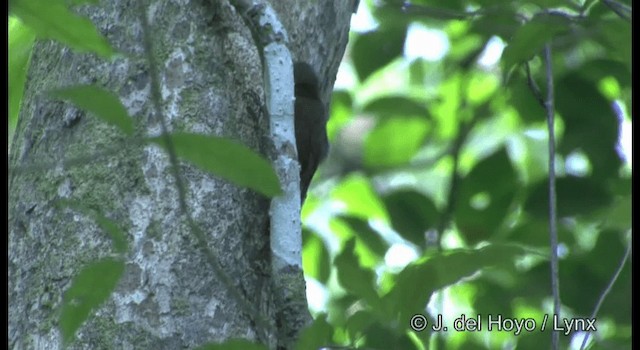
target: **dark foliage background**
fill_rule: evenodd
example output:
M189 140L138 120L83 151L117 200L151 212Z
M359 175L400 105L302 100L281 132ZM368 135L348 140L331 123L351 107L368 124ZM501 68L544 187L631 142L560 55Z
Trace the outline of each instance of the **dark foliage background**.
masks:
M621 145L623 132L631 126L631 0L473 0L418 0L410 1L362 1L357 19L370 17L368 30L354 29L332 101L328 131L332 146L331 154L320 170L304 208L304 266L308 281L308 295L316 320L300 340L299 349L309 349L330 343L370 349L534 349L549 348L551 324L541 331L544 318L552 313L548 201L548 145L545 111L535 90L546 93L546 79L541 52L545 44L551 42L557 141L556 166L562 318L590 319L599 300L605 297L596 317L597 331L588 343L591 349L631 349L631 290L630 263L625 265L608 295L603 294L619 267L631 240L631 158ZM33 39L46 33L77 50L94 52L109 58L113 51L84 21L72 22L61 1L52 1L46 11L61 22L46 22L33 18L25 25L12 16L9 20L9 133L15 126ZM85 268L70 291L84 295L94 304L63 310L69 336L109 294L83 290L83 280L92 281L97 274L113 275L105 289L112 289L121 273L121 262L104 261ZM487 316L534 321L535 331L488 331ZM107 219L94 212L97 222L112 235L118 252L126 248L125 238ZM462 316L483 321L479 331L453 331L454 319ZM584 333L575 330L561 336L561 348L579 349ZM80 95L65 96L79 105L93 97L113 102L108 94L80 90ZM10 12L25 21L25 10L38 0L11 1ZM219 168L220 164L199 164L214 173L221 171L242 186L241 176ZM439 314L450 331L434 333L428 330ZM429 328L418 332L410 322L415 314L429 321ZM73 28L87 36L58 33L45 25ZM226 349L247 348L246 342L231 342ZM277 190L254 183L254 187L268 194ZM183 135L185 146L198 141L195 136ZM186 147L184 159L199 158ZM122 128L124 118L108 121ZM219 149L225 144L207 145Z
M312 304L331 326L326 329L335 342L377 349L423 349L439 347L450 349L538 349L550 347L550 322L542 333L543 316L552 314L548 200L548 145L545 111L534 91L547 95L542 48L551 41L557 140L556 167L562 318L590 318L600 297L613 277L629 245L631 222L631 160L620 145L623 129L630 130L631 90L630 1L568 1L564 0L496 1L369 1L360 10L369 12L368 29L354 29L333 97L329 133L333 147L303 212L306 225L304 258ZM597 314L594 349L631 348L631 280L628 262ZM535 332L488 331L487 316L519 319L535 320ZM418 313L432 322L439 313L450 331L437 333L412 330L409 318ZM464 314L468 318L482 317L481 331L453 331L453 321ZM574 331L561 335L561 348L579 349L585 333ZM361 11L356 21L367 17Z

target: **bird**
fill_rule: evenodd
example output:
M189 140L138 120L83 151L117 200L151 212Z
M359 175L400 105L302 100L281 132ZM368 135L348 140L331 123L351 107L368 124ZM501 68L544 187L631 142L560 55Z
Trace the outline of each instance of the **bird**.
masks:
M304 203L310 183L319 165L328 154L329 146L326 131L327 115L325 106L320 97L319 79L313 67L305 62L295 62L294 67L295 99L295 131L296 143L300 168L300 185L301 203Z

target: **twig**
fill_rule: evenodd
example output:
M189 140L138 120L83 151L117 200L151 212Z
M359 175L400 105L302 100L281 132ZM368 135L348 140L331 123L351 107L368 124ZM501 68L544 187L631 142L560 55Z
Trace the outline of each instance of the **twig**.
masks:
M547 90L547 94L544 106L546 110L547 117L548 137L549 151L548 149L549 185L549 230L551 250L551 282L553 298L554 302L553 311L554 316L559 317L560 313L559 271L558 250L557 220L556 201L555 166L555 152L554 107L554 87L552 69L551 44L547 43L544 48L544 61L546 69ZM559 350L559 332L552 332L552 350Z
M619 264L618 268L612 277L607 286L601 295L591 315L592 321L596 317L598 313L600 308L606 297L610 292L612 288L619 276L623 268L631 253L631 243L629 242L625 253ZM587 332L583 340L581 345L580 350L584 349L586 345L591 332Z
M442 214L440 221L436 230L437 234L436 241L438 252L442 252L442 246L441 242L444 231L449 224L455 208L460 177L458 173L459 171L459 160L461 150L469 130L472 122L467 122L459 126L458 134L451 148L451 152L453 159L453 167L451 171L450 183L447 198L447 204ZM444 312L444 294L442 290L437 292L437 302L439 306L440 312ZM436 349L445 349L444 337L436 332L432 333L437 337Z
M459 174L459 160L462 146L466 140L466 138L474 123L475 119L462 124L451 148L451 154L453 158L453 168L451 172L450 184L447 196L447 204L442 215L441 219L437 228L438 236L438 245L440 248L440 240L444 230L450 221L455 209L456 200L460 177Z
M455 139L449 149L453 158L453 168L451 172L450 182L447 197L447 203L436 229L437 235L437 250L442 253L442 248L441 241L444 231L451 221L457 201L458 188L460 180L459 171L460 156L462 147L466 140L469 133L478 119L475 114L470 121L462 122ZM436 349L445 349L444 337L436 331L432 334L437 337ZM440 312L444 312L444 296L443 291L438 291L437 298L437 302L439 306ZM466 84L461 83L460 88L460 95L465 97ZM461 101L461 109L464 109L466 105L466 100Z
M463 121L459 127L458 132L455 139L450 147L450 151L453 158L453 166L448 194L447 195L447 204L437 228L438 236L438 246L440 250L440 240L444 230L451 220L455 208L460 177L459 174L459 160L462 147L466 140L468 135L478 119L477 114L474 114L469 121ZM461 83L459 91L460 96L465 96L468 85L463 83ZM465 98L461 103L461 110L465 109L467 103Z
M551 262L551 283L553 298L553 313L555 317L559 316L560 312L559 273L559 264L557 251L558 247L557 222L555 174L555 141L554 116L555 112L554 107L554 89L551 56L551 44L547 43L544 48L544 55L543 60L545 65L547 88L547 94L544 98L531 73L529 63L525 62L525 69L527 76L528 85L537 101L542 105L546 112L547 125L548 131L548 142L549 146L548 153L549 182L548 186L549 198L549 232L551 251L550 264ZM552 350L558 350L559 346L559 332L552 332Z
M605 5L617 15L621 18L625 20L630 22L631 20L631 15L632 11L631 7L628 6L624 4L614 0L601 0Z
M539 104L544 108L546 108L545 105L545 101L539 88L537 84L533 78L531 74L530 65L528 61L524 63L524 65L527 77L527 79L528 85Z

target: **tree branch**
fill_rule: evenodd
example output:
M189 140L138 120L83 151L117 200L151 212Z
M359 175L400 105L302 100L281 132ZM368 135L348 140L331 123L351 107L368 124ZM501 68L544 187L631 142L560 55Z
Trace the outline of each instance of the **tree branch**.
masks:
M551 251L551 284L554 303L553 310L554 316L560 317L560 309L559 272L558 247L556 197L555 168L555 141L554 116L555 112L554 105L554 88L552 68L551 44L547 43L544 48L544 62L546 70L547 94L544 104L547 116L548 138L549 147L548 152L549 181L548 185L549 199L549 231ZM552 349L559 350L559 332L552 332Z
M625 253L623 257L620 262L618 267L612 278L603 292L600 297L591 315L591 319L595 319L598 313L600 308L606 297L608 295L619 276L623 268L631 253L632 244L629 242ZM591 333L587 332L583 339L580 349L581 350L585 348L588 339ZM630 236L631 232L632 231L628 231Z
M524 65L527 77L527 81L528 85L539 104L544 108L546 108L545 101L539 88L537 84L533 78L531 74L530 65L528 61L524 63Z
M631 22L632 11L631 7L628 6L624 4L614 0L601 0L608 8L621 18L627 21Z

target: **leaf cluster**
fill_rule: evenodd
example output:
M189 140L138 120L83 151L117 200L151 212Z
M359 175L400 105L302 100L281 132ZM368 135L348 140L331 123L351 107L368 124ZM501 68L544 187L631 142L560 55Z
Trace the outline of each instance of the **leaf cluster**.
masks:
M549 262L548 142L544 101L535 92L546 94L546 78L541 53L546 43L551 45L556 114L556 178L560 265L560 286L563 317L590 317L599 299L605 300L597 316L598 334L587 343L594 348L630 347L630 276L627 264L608 295L603 293L619 267L629 244L631 195L629 154L623 152L624 130L630 125L631 95L630 15L631 2L538 0L520 1L419 0L408 2L387 0L368 6L374 22L371 30L352 33L343 73L352 83L334 92L329 129L333 150L304 209L306 227L303 259L318 323L324 325L318 344L338 344L362 349L494 348L549 349L550 332L539 332L542 319L552 313ZM488 332L486 325L478 332L416 330L409 324L413 315L424 315L431 326L439 314L449 326L461 315L486 319L489 314L516 319L533 318L539 328L533 332ZM447 43L442 59L409 56L409 47L439 47L435 36L415 33L437 33ZM574 332L560 340L562 349L582 340L584 334Z

